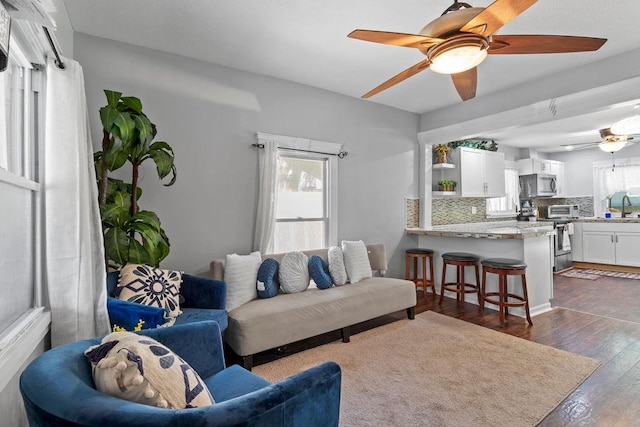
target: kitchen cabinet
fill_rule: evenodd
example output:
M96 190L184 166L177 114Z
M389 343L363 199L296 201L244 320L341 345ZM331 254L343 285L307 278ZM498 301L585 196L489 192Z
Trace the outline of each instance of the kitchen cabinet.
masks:
M583 225L582 238L582 259L586 262L628 266L640 266L640 254L637 250L640 245L640 232L628 230L633 229L637 229L638 224L626 224L614 223L609 224L605 223L586 223Z
M505 193L504 158L504 153L494 152L463 147L458 148L460 152L460 197L503 197Z
M555 197L562 197L566 196L564 181L564 162L559 161L535 158L529 158L523 159L517 161L519 175L540 174L550 174L556 176L556 191L557 193Z
M548 161L549 169L549 173L556 176L556 197L563 197L567 194L565 193L564 176L564 162L554 161Z

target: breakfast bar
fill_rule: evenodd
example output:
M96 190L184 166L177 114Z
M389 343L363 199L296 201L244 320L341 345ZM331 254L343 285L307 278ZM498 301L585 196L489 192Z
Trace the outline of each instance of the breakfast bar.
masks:
M436 289L440 289L442 265L441 254L447 252L467 252L475 254L482 258L513 258L523 260L527 265L527 279L531 316L551 310L550 300L553 294L553 238L555 231L551 222L533 222L502 221L492 222L435 226L429 229L411 228L406 229L407 234L417 236L417 247L435 250ZM487 276L487 291L497 290L497 281L493 274ZM478 305L477 295L469 294L465 300ZM520 289L520 285L509 278L508 289ZM514 315L524 317L524 310L520 308L512 309ZM487 304L487 308L498 309L494 305Z

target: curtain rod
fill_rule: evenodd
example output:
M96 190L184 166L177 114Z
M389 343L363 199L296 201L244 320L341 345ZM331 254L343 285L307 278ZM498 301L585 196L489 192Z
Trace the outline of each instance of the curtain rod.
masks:
M326 155L336 156L341 159L345 158L348 154L349 153L345 151L341 151L337 153L331 153L308 150L293 148L282 147L278 147L278 149L282 150L286 150L311 153ZM252 146L257 148L260 149L264 149L264 144L257 143L253 143Z
M56 58L55 62L56 66L61 69L65 69L65 66L56 48L52 38L49 31L47 27L43 26L43 29L50 45Z

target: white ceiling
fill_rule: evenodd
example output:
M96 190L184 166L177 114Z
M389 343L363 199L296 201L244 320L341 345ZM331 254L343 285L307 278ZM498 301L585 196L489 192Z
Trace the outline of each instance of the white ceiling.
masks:
M417 50L371 43L347 38L347 34L357 28L416 33L427 23L439 16L453 0L405 0L398 2L383 0L182 0L63 0L74 31L194 58L234 68L297 82L358 98L363 94L394 75L422 60L424 56ZM605 37L609 40L598 52L543 55L491 55L478 69L478 98L533 80L638 48L640 37L640 0L540 0L500 30L499 34L549 34ZM448 77L427 70L373 97L369 101L420 114L462 102ZM609 113L570 124L559 121L548 127L538 125L527 132L520 128L517 135L531 139L531 144L540 144L542 134L547 142L560 133L592 132L600 127L609 127L612 120L620 118ZM525 146L530 142L516 141L514 135L502 131L492 136L507 145ZM466 0L474 6L487 7L492 0ZM580 139L585 142L598 137L597 132Z

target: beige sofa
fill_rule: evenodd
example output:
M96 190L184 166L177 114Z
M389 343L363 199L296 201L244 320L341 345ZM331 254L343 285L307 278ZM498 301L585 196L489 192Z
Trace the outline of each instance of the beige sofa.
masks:
M356 283L322 290L312 287L303 292L291 294L279 294L272 298L252 300L228 313L228 326L224 333L224 340L242 359L244 368L251 369L254 354L325 333L341 329L343 342L349 342L350 326L371 319L402 310L406 310L409 320L415 317L416 293L414 283L407 280L383 277L387 269L387 263L384 245L380 244L366 245L371 266L375 276ZM224 276L224 260L213 260L210 265L212 278L222 280ZM318 250L304 251L307 256L318 255L327 260L327 248ZM263 255L263 259L270 257L280 260L284 254Z

